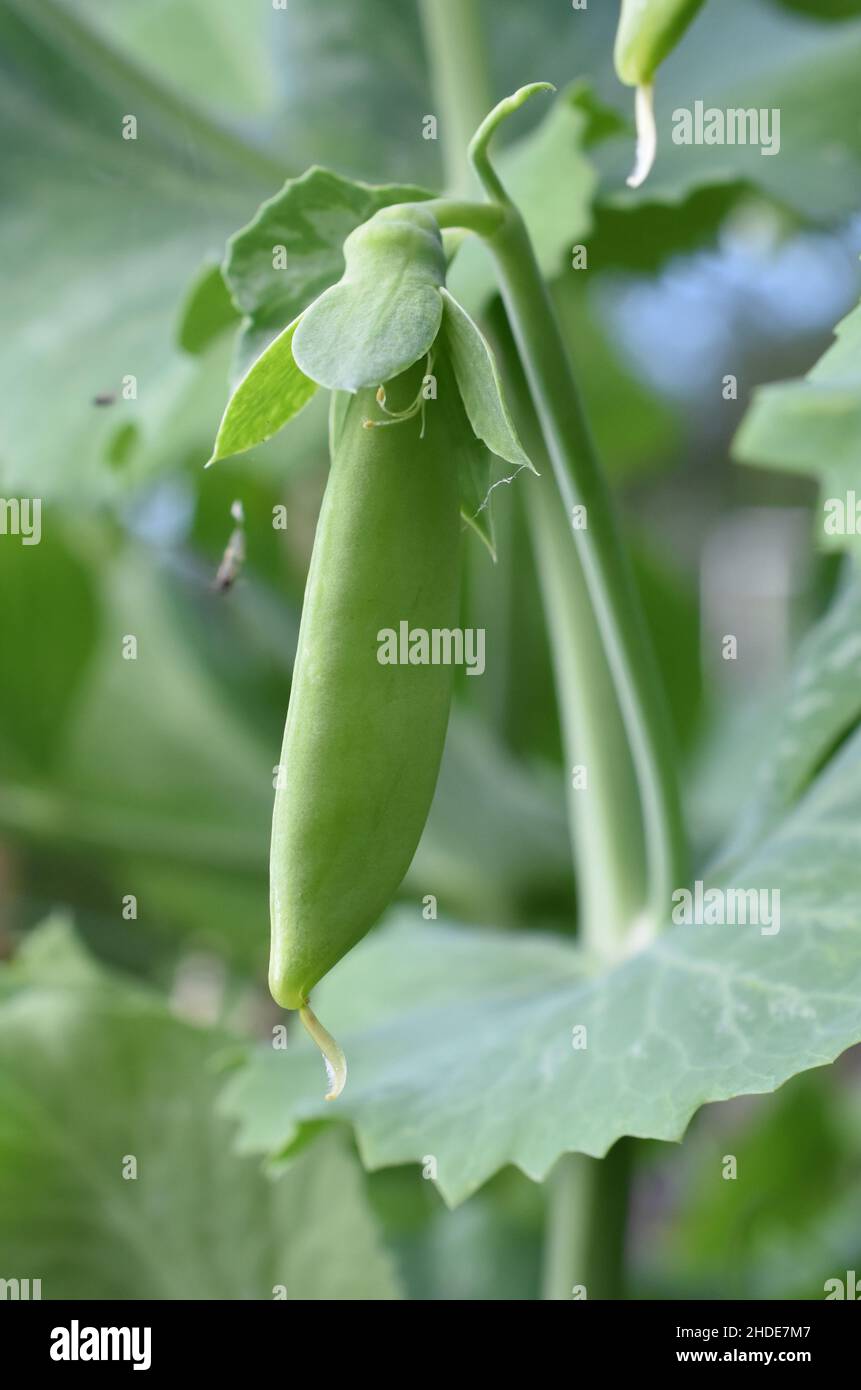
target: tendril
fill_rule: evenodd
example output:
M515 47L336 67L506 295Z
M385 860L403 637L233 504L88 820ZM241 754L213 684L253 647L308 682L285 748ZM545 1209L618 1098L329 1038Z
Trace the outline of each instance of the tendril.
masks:
M367 429L377 428L400 424L420 414L421 420L420 438L424 439L426 420L426 401L423 382L414 400L402 410L392 410L387 406L385 385L381 384L377 390L375 399L387 418L383 420L363 419L363 427ZM427 353L426 376L432 374L433 360L433 350Z

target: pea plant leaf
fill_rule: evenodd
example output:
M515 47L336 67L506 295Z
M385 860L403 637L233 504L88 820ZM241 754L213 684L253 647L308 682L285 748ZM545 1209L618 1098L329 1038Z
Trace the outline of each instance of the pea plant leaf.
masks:
M238 309L246 316L238 352L239 367L247 364L284 324L340 278L344 268L343 243L348 234L382 208L396 203L420 201L435 195L415 185L367 185L316 166L298 178L289 180L275 197L262 204L255 218L228 241L224 272ZM586 82L577 82L560 94L538 127L500 152L499 165L503 178L525 216L542 273L556 277L572 243L582 240L591 229L591 207L598 177L585 150L592 143L620 130L620 118L599 103ZM456 298L476 312L497 290L491 257L477 239L470 236L459 248L449 273L449 284Z
M339 1135L324 1135L273 1183L255 1161L235 1157L214 1104L220 1084L214 1062L229 1040L223 1033L192 1026L172 1016L161 1000L100 971L68 966L77 954L61 924L49 925L50 951L29 944L30 960L0 970L0 1246L10 1270L39 1272L43 1299L272 1299L280 1285L288 1299L391 1299L399 1297L398 1281L363 1195L361 1171ZM52 963L58 953L65 967L63 980Z
M447 290L443 287L443 334L465 410L475 435L482 440L493 454L517 468L534 469L521 444L507 405L499 372L490 346L475 323Z
M444 350L435 352L432 375L436 383L436 397L425 408L444 414L448 421L447 430L452 463L457 473L460 498L460 510L462 518L484 544L495 561L496 554L493 521L489 503L493 484L494 456L474 431L465 411L459 387L448 352Z
M354 1126L363 1160L370 1169L436 1155L440 1191L451 1205L466 1198L501 1167L511 1163L541 1181L565 1150L601 1156L623 1134L679 1141L695 1111L706 1102L773 1090L798 1071L827 1063L861 1038L857 999L861 981L861 941L855 908L861 883L849 827L860 813L861 744L857 738L833 770L750 861L739 865L731 886L780 889L780 933L765 937L756 926L675 926L646 951L600 976L565 942L396 918L341 963L314 1000L318 1015L336 1032L349 1060L350 1078L337 1112ZM278 1154L290 1149L304 1125L326 1116L318 1056L300 1044L290 1053L259 1052L226 1084L225 1108L240 1124L241 1150Z
M789 685L772 724L773 743L762 766L753 795L720 857L723 866L742 855L794 806L819 771L861 724L861 578L855 570L849 576L825 617L810 632L800 647Z
M272 49L286 18L283 10L235 4L235 0L162 0L158 7L140 6L136 0L113 0L108 7L95 0L63 0L67 7L82 15L120 51L131 51L148 72L159 74L176 90L182 90L203 108L218 113L227 109L234 118L255 118L270 131L277 98L277 64ZM271 143L277 138L272 130Z
M317 390L317 383L305 375L296 364L293 348L294 335L301 320L301 316L287 326L256 360L231 395L218 430L210 463L229 456L245 452L271 438L308 403Z
M238 363L241 370L254 360L273 338L317 297L341 278L345 264L342 246L348 235L382 208L396 203L420 201L434 195L413 185L388 184L376 186L354 181L316 165L299 177L288 180L277 194L262 203L252 221L229 238L223 272L236 306L245 319L238 349Z
M450 432L452 439L458 441L456 464L461 495L461 512L465 521L478 535L495 559L495 540L490 503L493 489L498 483L510 481L524 467L535 471L521 444L507 406L502 383L491 348L476 324L443 287L443 322L434 368L439 384L439 397L432 408L452 411L457 419ZM514 473L507 477L494 476L500 460L514 466Z
M819 654L821 678L799 676L798 719L806 706L825 711L818 752L823 771L806 781L797 766L783 777L779 813L762 817L756 838L706 877L706 887L770 894L759 922L734 925L672 925L648 948L603 970L563 939L466 929L453 923L426 924L414 913L398 913L337 966L315 995L315 1008L347 1052L351 1074L337 1113L354 1126L364 1163L373 1168L436 1156L440 1191L451 1205L463 1200L506 1163L541 1181L563 1151L602 1155L623 1134L678 1141L696 1110L706 1102L774 1090L796 1073L828 1063L860 1040L861 938L857 910L861 878L854 828L861 813L861 730L856 729L830 758L823 750L832 699L856 656L849 612L837 611L802 661L802 669ZM237 1122L241 1150L284 1156L309 1124L332 1114L320 1099L319 1058L301 1042L281 1055L256 1051L226 1085L224 1106ZM778 758L791 764L792 715Z
M733 457L742 463L811 475L820 479L823 510L816 532L825 548L857 550L859 529L854 503L856 485L861 484L861 309L859 305L836 327L836 341L802 380L775 383L758 388L733 443Z
M223 379L213 416L209 399L188 398L202 365L176 348L176 306L192 273L288 172L283 163L235 134L135 62L80 7L49 0L35 7L22 0L0 0L0 111L6 135L0 153L3 206L0 212L0 250L6 275L5 309L16 331L3 334L0 356L7 405L0 423L0 477L4 491L97 502L119 498L160 460L175 467L185 455L170 416L183 397L182 426L206 450L223 404ZM170 449L140 468L136 461L150 440L170 434ZM137 118L137 139L123 138L123 115L132 112ZM44 234L62 207L62 234ZM38 274L33 273L33 245L39 246ZM97 396L111 403L94 407Z

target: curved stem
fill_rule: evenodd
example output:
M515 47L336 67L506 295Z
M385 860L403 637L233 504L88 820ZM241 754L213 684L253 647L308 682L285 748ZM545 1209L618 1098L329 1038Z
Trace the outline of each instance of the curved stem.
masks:
M469 159L490 199L502 205L509 205L510 201L489 159L488 146L498 127L534 95L543 92L555 92L556 88L550 82L538 82L523 86L510 96L502 100L491 110L478 127L468 147Z
M660 678L607 481L598 463L565 344L523 220L490 166L486 145L502 118L542 87L523 88L484 121L470 149L480 179L506 215L498 230L485 239L496 260L501 290L569 520L577 516L586 524L572 529L609 661L637 775L646 841L653 931L667 918L673 890L686 881L686 846L675 769L675 749Z
M443 198L424 200L420 205L423 211L429 212L433 215L441 229L458 228L466 229L486 238L493 236L502 228L506 220L506 214L503 208L493 203Z
M299 1011L299 1016L306 1030L321 1050L326 1068L330 1089L325 1096L325 1100L334 1100L342 1093L347 1077L347 1065L345 1056L339 1044L319 1021L307 1002Z

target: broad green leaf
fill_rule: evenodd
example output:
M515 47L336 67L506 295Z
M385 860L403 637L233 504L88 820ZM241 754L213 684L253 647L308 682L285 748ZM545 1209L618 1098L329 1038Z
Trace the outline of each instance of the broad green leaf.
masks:
M730 842L720 855L722 865L745 854L799 799L846 739L855 732L861 719L861 578L852 573L824 618L813 628L802 643L786 690L770 721L771 742L750 802L736 822Z
M325 168L313 167L300 177L288 180L279 193L262 203L252 221L233 235L228 242L223 272L237 307L246 318L239 347L239 367L251 363L288 322L296 318L310 303L340 278L344 269L343 244L349 234L382 208L397 203L419 201L433 195L413 185L370 185L350 180Z
M845 503L847 489L858 482L858 442L861 438L861 396L857 387L846 381L817 380L810 376L802 381L777 383L759 387L733 444L733 455L738 462L821 477L824 495L838 494ZM855 519L850 505L850 530L835 516L834 529L826 530L827 510L821 512L817 520L816 533L827 548L844 548L854 540ZM823 509L829 496L823 495Z
M676 1141L702 1103L773 1090L797 1072L828 1063L861 1039L861 931L858 920L861 868L854 829L861 814L861 734L856 734L789 814L719 886L780 890L780 931L767 936L756 926L672 926L653 945L603 973L565 941L422 923L417 914L399 915L340 963L315 995L315 1010L344 1046L351 1074L338 1111L354 1125L365 1165L372 1168L437 1156L439 1187L449 1204L465 1199L499 1168L511 1162L539 1181L565 1150L600 1156L623 1134ZM276 1153L288 1149L305 1123L325 1116L317 1058L300 1043L292 1053L258 1053L229 1081L224 1104L239 1123L243 1150ZM587 1047L572 1047L572 1028L585 1026Z
M226 457L244 452L269 439L306 405L317 390L317 383L305 375L296 364L293 349L294 335L301 320L301 316L287 326L252 365L231 396L218 430L210 463Z
M244 0L161 0L157 6L140 5L137 0L112 0L108 6L100 0L66 0L67 6L85 16L98 33L103 33L116 47L134 54L137 63L218 116L228 110L232 117L261 120L271 116L276 103L278 74L274 46L287 21L286 11Z
M48 959L43 975L32 960L11 991L0 985L0 1237L6 1274L42 1278L42 1299L272 1299L277 1285L285 1286L287 1299L391 1299L400 1296L396 1276L363 1195L361 1172L338 1134L323 1136L273 1182L253 1160L237 1159L230 1151L228 1126L216 1115L214 1102L220 1083L213 1064L229 1038L176 1020L160 1001L111 977L74 970L64 984ZM128 1175L131 1158L136 1162L136 1177Z
M447 290L443 287L443 336L449 352L456 380L467 416L475 434L493 454L519 469L526 468L535 471L520 442L507 405L497 365L489 345L478 327Z
M813 475L821 480L821 505L815 533L827 549L857 549L859 525L854 504L861 497L861 306L855 308L835 329L836 341L803 379L758 387L733 443L733 456L738 462Z
M4 308L14 329L3 334L0 357L6 404L0 424L0 483L4 492L98 502L124 495L131 479L131 451L120 469L104 456L119 437L141 449L166 430L166 418L201 368L175 348L175 311L186 285L208 250L216 248L286 171L282 165L223 128L109 44L68 6L53 0L34 6L23 0L0 0L0 116L6 134L0 152L0 180L4 193L0 224L0 251L5 273ZM187 409L184 424L205 447L216 421ZM137 116L137 140L123 139L123 113ZM123 395L124 378L135 378L136 399ZM172 440L172 467L183 458L180 441ZM113 406L95 407L95 396L114 394Z
M236 324L238 316L229 294L218 261L207 260L190 285L180 312L178 331L178 341L181 348L190 355L199 355L219 335Z
M439 228L434 218L418 205L396 205L384 208L350 234L344 244L345 269L342 278L309 306L299 321L294 342L294 357L303 373L332 390L355 391L389 382L431 351L443 317L440 289L444 282L446 266Z

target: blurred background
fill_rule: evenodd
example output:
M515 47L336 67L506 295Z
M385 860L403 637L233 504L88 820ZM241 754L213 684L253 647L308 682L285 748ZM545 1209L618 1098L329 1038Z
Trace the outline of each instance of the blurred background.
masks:
M422 138L423 116L436 110L421 14L411 0L111 0L0 0L2 379L0 494L42 499L41 543L0 536L0 1279L42 1277L45 1297L253 1297L283 1281L289 1297L537 1298L540 1294L544 1193L509 1169L452 1213L414 1167L365 1174L346 1133L328 1131L273 1181L235 1151L217 1103L221 1076L238 1041L265 1035L279 1016L267 997L269 816L305 576L327 469L324 393L269 446L203 472L228 391L234 323L196 340L183 306L227 241L286 180L317 162L359 179L445 185L441 142ZM490 101L531 80L586 81L593 207L577 207L544 257L600 450L618 494L683 753L687 805L702 861L729 831L799 639L827 604L841 565L814 537L815 480L731 462L731 442L757 385L806 373L859 297L861 3L711 0L660 77L659 115L693 102L782 107L784 144L778 159L748 149L662 148L652 181L636 196L623 190L632 155L631 98L611 70L616 4L499 0L483 5ZM834 1271L861 1267L861 1070L852 1052L833 1068L801 1076L774 1095L705 1108L680 1146L642 1145L628 1241L632 1297L804 1297ZM517 485L494 492L498 563L470 545L463 623L488 630L485 679L461 682L437 799L402 895L440 894L465 923L565 932L573 906L558 720L539 591ZM241 499L248 561L227 595L212 589ZM743 1201L703 1158L728 1151L756 1173ZM144 1154L133 1207L118 1215L124 1162ZM739 660L720 660L724 633L739 635ZM587 247L588 275L570 268L573 245ZM137 661L117 659L127 635L137 637ZM524 140L540 113L525 110L515 136ZM137 139L121 138L126 115L137 117ZM286 506L285 530L270 525L275 505ZM300 1216L314 1233L290 1243Z

